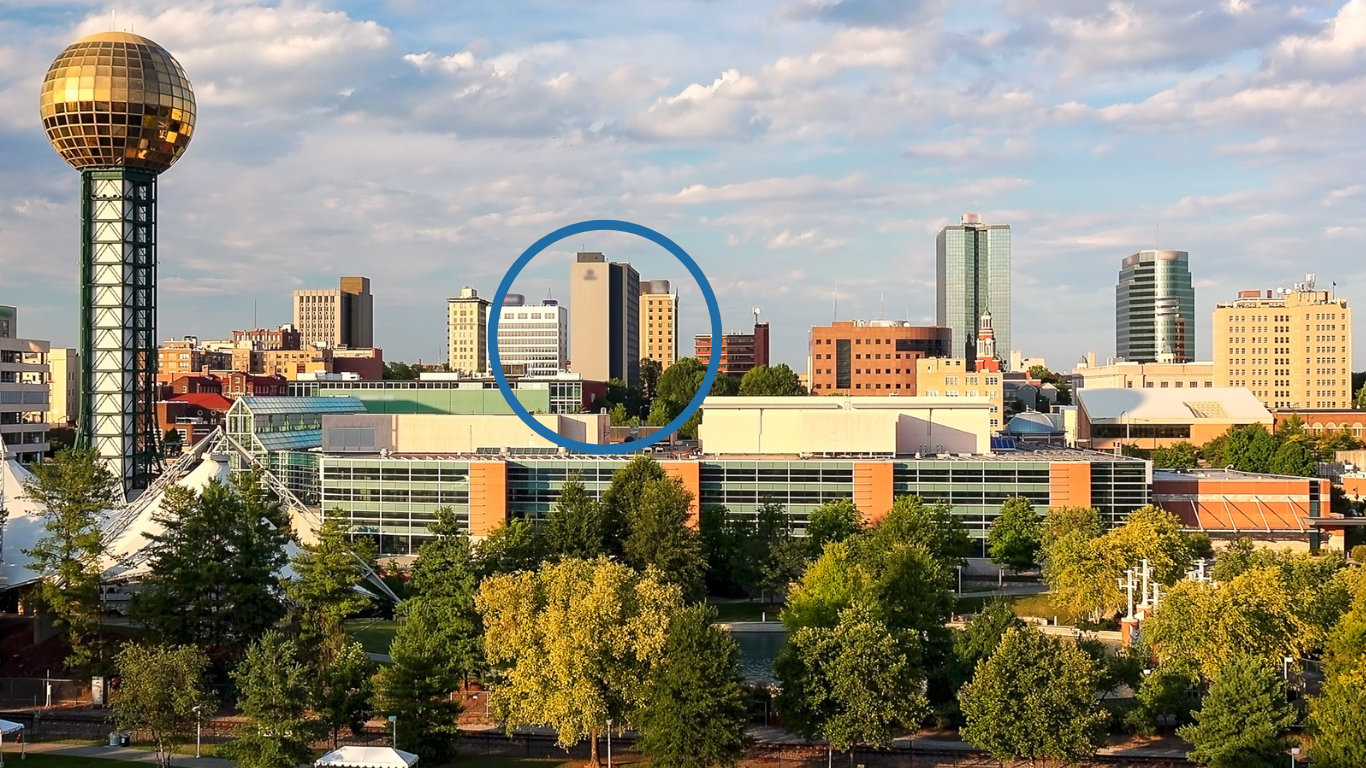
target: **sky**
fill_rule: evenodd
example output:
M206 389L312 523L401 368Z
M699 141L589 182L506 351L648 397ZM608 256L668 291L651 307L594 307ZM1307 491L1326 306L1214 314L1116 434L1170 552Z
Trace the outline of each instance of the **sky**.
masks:
M339 275L367 275L375 295L375 342L390 360L443 360L445 299L469 284L490 297L520 252L557 228L589 219L622 219L657 229L691 253L716 291L726 329L745 329L755 306L772 326L774 360L805 370L809 326L858 317L934 322L935 234L969 210L1013 228L1014 346L1061 371L1087 352L1114 355L1114 286L1122 257L1152 246L1189 250L1197 295L1197 355L1208 360L1212 308L1241 289L1285 287L1316 272L1320 286L1366 308L1366 146L1366 2L1171 0L1102 3L1094 0L853 0L458 2L439 0L344 2L2 0L0 4L0 304L18 305L20 336L77 343L78 176L48 147L37 111L39 86L51 60L75 38L114 27L150 37L177 57L197 91L198 125L184 158L160 178L160 337L226 338L234 328L289 323L291 290L334 286ZM535 259L513 287L531 298L563 294L574 249L600 250L680 287L683 339L708 329L705 304L681 264L643 239L604 233L562 242Z

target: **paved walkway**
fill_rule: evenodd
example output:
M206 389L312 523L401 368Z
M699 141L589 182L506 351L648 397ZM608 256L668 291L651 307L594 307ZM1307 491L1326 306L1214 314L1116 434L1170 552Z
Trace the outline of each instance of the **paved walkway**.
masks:
M25 752L33 754L53 754L92 758L119 760L156 764L157 756L154 750L127 747L87 746L56 743L35 742L26 745ZM194 758L192 755L173 755L171 762L172 766L185 766L189 768L235 768L235 763L225 759L209 757ZM12 761L18 758L10 751L11 747L6 745L7 758Z

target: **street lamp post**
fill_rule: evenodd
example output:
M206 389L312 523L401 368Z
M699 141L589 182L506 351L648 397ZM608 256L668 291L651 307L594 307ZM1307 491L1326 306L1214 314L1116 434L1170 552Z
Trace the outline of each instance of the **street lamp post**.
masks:
M611 738L612 734L612 719L607 721L608 728L607 729L607 764L608 768L611 768L612 764Z
M964 568L960 565L956 567L957 569L957 594L961 596L963 592L962 583L962 568Z
M202 709L201 705L195 705L193 709L196 715L196 751L195 756L198 760L201 756L202 713Z
M397 749L397 715L388 715L387 719L392 724L392 745L394 749Z
M1291 768L1295 768L1298 763L1298 757L1301 752L1300 747L1292 747L1290 751L1291 759L1290 764Z
M1289 684L1289 673L1290 665L1293 661L1293 658L1289 657L1283 657L1283 676L1286 683Z

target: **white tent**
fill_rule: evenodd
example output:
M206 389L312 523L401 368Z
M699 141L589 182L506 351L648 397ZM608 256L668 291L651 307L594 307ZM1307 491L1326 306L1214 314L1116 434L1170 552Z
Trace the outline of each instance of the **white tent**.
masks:
M386 747L344 746L320 757L314 764L315 768L412 768L419 760L418 755Z
M0 766L3 766L3 744L4 736L10 734L23 731L24 725L16 722L0 719ZM20 739L21 751L21 757L24 749L24 743L21 735Z

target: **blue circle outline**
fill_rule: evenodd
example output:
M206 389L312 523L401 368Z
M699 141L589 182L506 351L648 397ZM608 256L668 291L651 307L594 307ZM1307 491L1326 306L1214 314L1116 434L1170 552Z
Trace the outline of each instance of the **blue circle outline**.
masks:
M522 421L547 440L576 452L595 455L617 455L641 450L676 432L702 405L716 379L719 369L719 344L723 333L718 302L710 284L694 260L679 246L663 234L644 226L620 220L588 220L555 230L534 243L521 254L503 278L492 301L487 333L488 352L492 370L499 389L509 406ZM690 403L677 417L648 437L618 444L590 444L564 437L536 421L512 392L502 368L497 343L497 329L504 301L515 279L531 260L549 246L572 235L596 231L615 231L636 235L659 245L675 256L692 274L707 303L712 331L713 349L704 379Z

